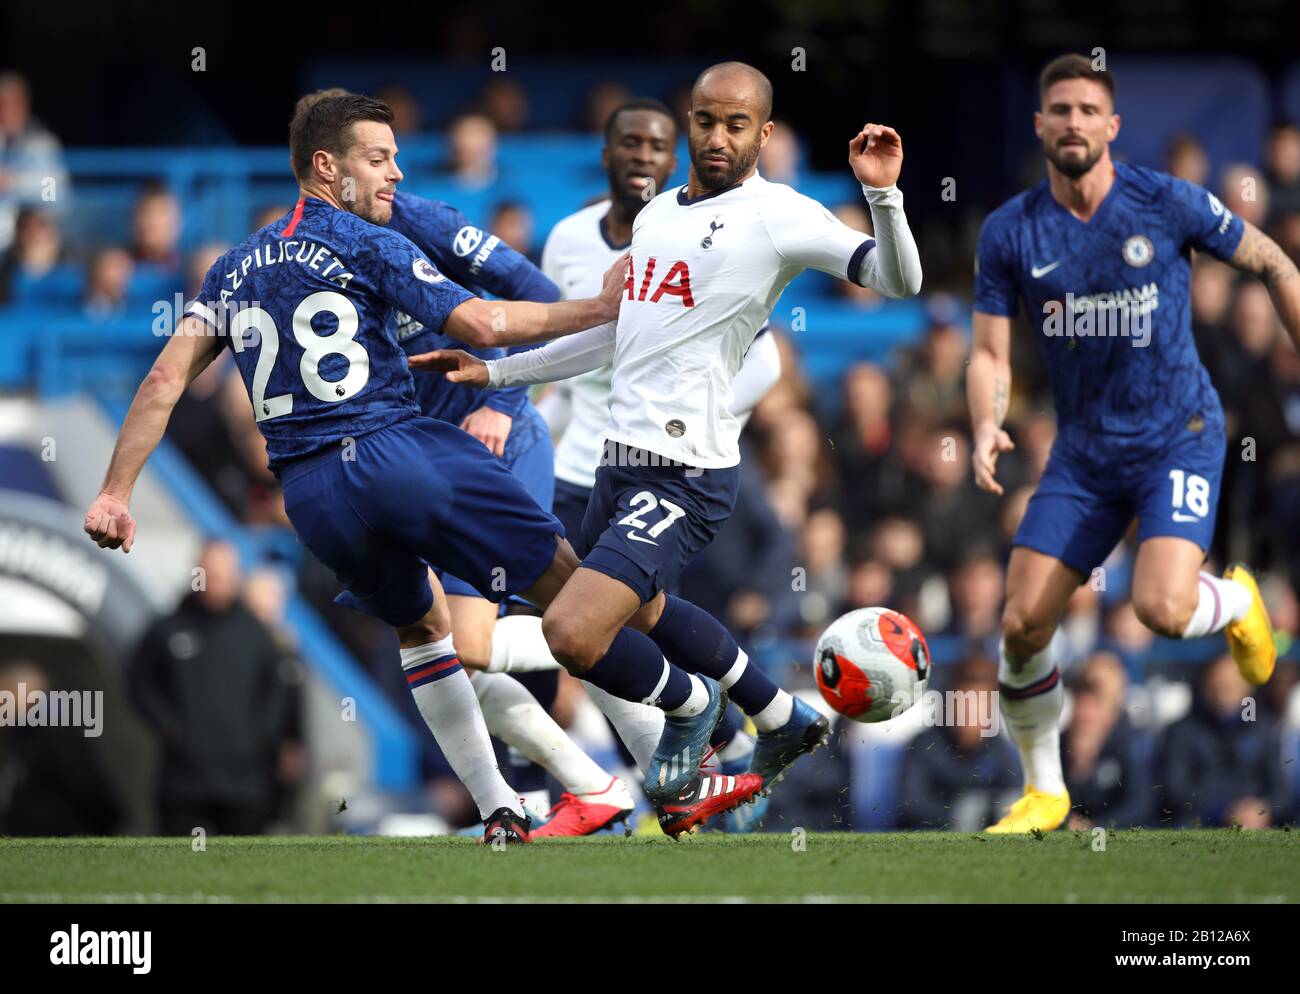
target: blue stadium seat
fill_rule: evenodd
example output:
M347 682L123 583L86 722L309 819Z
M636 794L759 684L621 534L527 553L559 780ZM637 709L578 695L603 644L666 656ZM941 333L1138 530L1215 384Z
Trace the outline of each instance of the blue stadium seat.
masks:
M13 285L13 305L20 307L75 307L81 298L84 287L84 274L80 267L70 264L59 264L42 277L34 279L21 274L16 276Z

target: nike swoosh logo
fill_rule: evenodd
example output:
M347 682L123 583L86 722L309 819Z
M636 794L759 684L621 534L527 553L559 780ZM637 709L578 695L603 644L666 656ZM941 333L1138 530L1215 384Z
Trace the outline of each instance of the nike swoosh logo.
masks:
M1060 265L1060 261L1056 261L1042 268L1035 266L1031 268L1031 275L1033 279L1038 279L1052 271Z
M648 544L657 545L658 543L647 538L641 537L630 531L626 536L631 540L641 542Z
M1173 512L1172 517L1175 522L1195 522L1200 519L1194 515L1183 514L1179 512Z

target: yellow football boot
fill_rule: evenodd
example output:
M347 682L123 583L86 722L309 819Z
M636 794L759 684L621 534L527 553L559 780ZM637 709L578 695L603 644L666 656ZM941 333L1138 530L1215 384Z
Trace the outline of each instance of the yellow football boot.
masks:
M1225 630L1231 653L1243 678L1252 685L1261 685L1268 681L1274 670L1277 653L1273 630L1266 608L1257 584L1249 569L1239 562L1229 567L1224 574L1225 579L1235 580L1251 591L1252 605L1243 618L1228 625Z
M1065 821L1070 809L1069 793L1052 794L1040 791L1031 784L1026 787L1024 795L1012 805L1007 815L985 830L992 834L1026 834L1036 829L1046 832L1055 829Z

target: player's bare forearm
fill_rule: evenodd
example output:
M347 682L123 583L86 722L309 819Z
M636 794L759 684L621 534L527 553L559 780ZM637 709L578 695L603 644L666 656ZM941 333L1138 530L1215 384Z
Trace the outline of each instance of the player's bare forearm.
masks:
M1010 359L1010 318L976 311L973 317L972 350L967 372L967 392L973 430L985 424L1001 427L1008 413L1012 378Z
M605 274L601 294L593 298L544 304L524 301L485 301L474 297L454 309L448 317L443 329L449 335L479 348L532 344L576 333L616 320L625 287L628 255L624 253L610 267Z
M545 304L523 301L486 301L476 298L462 304L452 311L443 327L445 333L476 348L492 348L510 345L530 344L565 336L606 322L617 316L617 308L612 309L599 298L594 298Z
M535 324L531 321L520 328L513 327L507 319L500 345L533 344L586 330L617 318L618 306L611 307L599 297L548 304L527 304L531 308L540 309L539 322Z
M1244 234L1231 260L1231 265L1241 271L1256 275L1271 288L1300 276L1296 266L1275 241L1249 222L1244 222Z
M1004 316L988 314L976 311L973 317L972 351L967 372L967 392L973 432L972 466L977 484L981 489L1001 495L1004 490L995 478L998 455L1013 450L1015 444L1001 427L1008 413L1011 382L1010 349L1010 319Z
M448 317L442 330L450 336L478 348L493 348L511 345L533 344L573 334L605 323L617 317L618 307L599 297L546 304L523 301L486 301L475 298L458 306Z
M183 385L169 379L155 368L145 378L135 396L121 428L101 490L128 502L137 479L147 460L161 439L171 414L183 390Z
M186 319L179 331L170 338L138 389L122 425L101 491L126 502L145 463L161 439L173 409L187 386L215 358L217 339L207 334L205 326L193 319Z
M1009 407L1011 380L1011 368L1009 362L983 350L974 350L967 371L967 384L968 404L973 428L989 423L1000 428L1006 417Z
M1300 352L1300 280L1293 275L1291 278L1272 284L1268 288L1276 310L1296 349Z
M1279 317L1296 347L1300 349L1300 270L1275 241L1247 221L1243 237L1231 260L1231 264L1240 271L1251 273L1261 279L1268 288Z

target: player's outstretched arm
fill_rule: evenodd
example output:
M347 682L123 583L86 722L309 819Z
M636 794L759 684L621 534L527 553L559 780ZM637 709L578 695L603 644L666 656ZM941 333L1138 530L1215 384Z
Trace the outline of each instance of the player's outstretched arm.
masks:
M523 301L485 301L479 298L467 300L451 311L442 329L446 334L479 348L536 343L575 333L616 320L626 285L628 256L624 253L606 272L601 293L598 297L545 304Z
M1300 350L1300 271L1275 241L1252 224L1245 222L1243 236L1230 261L1234 268L1257 276L1264 282L1269 291L1280 319L1287 330L1296 348Z
M903 196L896 186L901 170L903 151L901 137L892 127L869 123L849 141L848 160L855 177L861 184L871 212L876 242L875 250L868 255L856 281L892 298L912 297L920 291L922 275L919 253L903 211Z
M462 350L439 350L409 357L408 364L412 369L427 371L445 371L447 380L482 388L494 388L550 382L567 379L598 368L612 362L616 341L617 321L611 321L597 327L560 339L541 348L517 353L500 359L485 361Z
M1004 488L995 480L996 464L999 453L1013 450L1014 444L1002 427L1009 408L1011 377L1010 353L1011 318L974 311L973 316L972 350L967 373L967 394L974 438L972 462L977 484L981 489L1001 495Z
M135 483L149 456L160 441L174 407L190 382L209 365L217 353L220 340L199 320L188 316L168 341L138 389L121 428L101 491L85 515L84 530L99 546L129 552L134 541L135 525L128 506Z

